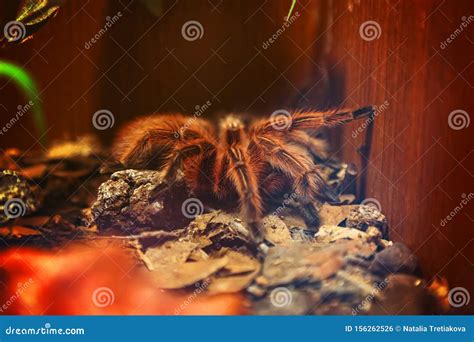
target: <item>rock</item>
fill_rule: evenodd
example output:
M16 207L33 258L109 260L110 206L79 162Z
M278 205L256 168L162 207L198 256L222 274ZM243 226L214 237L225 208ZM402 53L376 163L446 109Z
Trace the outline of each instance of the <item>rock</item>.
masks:
M315 245L303 243L295 243L291 245L283 247L275 247L270 249L264 262L262 275L268 280L268 287L274 287L286 284L308 282L318 282L327 277L335 273L342 264L342 260L336 254L330 253L323 253L320 245ZM327 263L331 263L330 267L325 267Z
M220 249L222 247L227 247L236 248L240 246L245 246L253 251L256 247L251 239L246 222L237 214L228 213L221 211L214 211L199 216L188 226L194 241L199 238L202 248ZM268 215L263 220L262 227L265 231L265 239L273 245L280 245L293 242L290 231L284 221L276 215Z
M318 305L315 306L311 313L321 315L321 314L344 315L360 313L362 307L366 308L366 301L371 299L379 294L380 288L384 286L377 277L371 274L364 267L352 266L339 270L335 276L325 281L321 284L321 288L316 291L319 296Z
M211 294L234 293L244 290L252 281L256 275L257 271L252 272L241 275L234 275L222 277L216 277L212 279L208 288L208 293Z
M378 228L373 226L369 226L366 231L366 232L371 239L374 240L379 241L377 240L382 240L382 233Z
M396 242L391 246L376 254L374 259L370 265L369 270L374 273L383 276L394 273L398 273L415 274L418 268L418 261L416 257L405 244Z
M243 253L227 248L223 248L212 256L217 257L227 257L229 261L225 267L225 273L228 275L238 275L258 271L260 270L260 263L258 260L247 254Z
M365 242L371 241L371 237L365 232L356 229L336 226L332 225L325 225L320 227L318 231L314 237L316 242L329 244L335 242L339 240L359 240Z
M171 241L167 241L159 246L147 249L146 253L144 255L148 260L150 265L176 265L184 264L193 251L197 248L197 244L191 242L183 241L178 241L175 240Z
M292 241L292 237L290 231L285 223L282 219L275 215L269 215L264 218L263 223L263 227L265 230L265 239L275 245L284 244L288 243Z
M373 205L359 205L350 211L349 215L346 221L346 226L352 228L358 229L362 231L366 231L370 225L378 228L381 232L383 237L386 238L388 234L387 224L385 216Z
M252 295L252 296L257 298L262 297L265 295L266 291L265 289L257 285L249 285L246 290L248 294Z
M179 264L172 264L154 265L154 269L151 273L151 275L155 285L159 288L166 289L178 289L193 285L201 281L205 280L210 276L221 269L227 264L228 260L225 256L224 258L210 259L204 261L190 262Z
M378 296L373 302L370 309L366 314L373 315L426 315L441 314L442 312L439 301L433 293L427 289L427 285L425 281L417 277L411 275L401 274L394 274L389 276L383 281L387 284L381 292L381 296Z
M349 216L351 212L359 207L358 205L333 205L325 204L320 207L319 213L320 225L333 225L338 226L342 224Z
M39 202L34 193L33 189L25 178L15 171L7 170L0 171L0 225L8 221L31 214L37 210L39 206Z
M300 243L296 242L286 246L277 246L270 249L265 259L263 267L262 276L266 278L269 287L293 283L295 284L310 283L316 283L334 275L344 264L345 257L356 257L369 258L375 251L375 245L364 243L360 241L349 241L341 240L329 245L324 243Z
M307 229L296 227L291 227L290 230L291 237L293 241L300 242L313 242L314 240L314 230Z
M154 229L161 229L170 230L186 226L193 218L192 213L183 212L183 203L191 197L183 179L179 178L173 184L168 184L164 181L162 172L153 171L125 170L113 173L109 180L100 185L96 202L92 205L92 214L99 229L117 228L133 232L139 230ZM194 199L199 213L203 211L202 203L198 199Z
M188 236L185 238L198 243L200 248L202 248L207 251L214 251L219 250L224 247L228 247L234 249L244 247L251 248L251 246L255 247L251 240L249 231L247 229L244 225L245 224L238 216L220 211L212 211L212 212L197 216L188 226Z

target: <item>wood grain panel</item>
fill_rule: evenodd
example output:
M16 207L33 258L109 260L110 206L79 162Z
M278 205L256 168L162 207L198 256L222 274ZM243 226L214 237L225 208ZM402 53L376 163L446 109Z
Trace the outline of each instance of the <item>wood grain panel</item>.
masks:
M468 1L449 2L439 1L403 1L395 2L373 1L337 1L332 15L341 19L330 28L336 42L330 54L337 60L341 59L346 72L346 103L362 104L369 102L380 105L387 101L389 106L376 117L373 127L370 157L366 160L352 147L364 145L367 134L353 138L353 133L359 124L345 128L342 140L344 158L350 160L362 159L359 165L367 167L367 181L364 198L376 198L389 219L393 240L405 242L417 254L428 277L439 275L447 278L452 286L466 287L473 294L473 217L472 204L467 204L447 225L440 222L463 201L463 197L473 192L473 180L472 127L454 131L448 124L448 115L455 110L463 110L470 114L474 109L472 97L473 79L473 29L469 27L443 50L440 46L461 24L472 11L472 3ZM376 21L380 26L380 38L369 41L362 39L358 29L365 21Z

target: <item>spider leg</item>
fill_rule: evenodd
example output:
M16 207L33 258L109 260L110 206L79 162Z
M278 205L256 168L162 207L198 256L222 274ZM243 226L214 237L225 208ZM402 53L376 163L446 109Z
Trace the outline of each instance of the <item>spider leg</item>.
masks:
M240 208L249 226L254 241L259 244L263 241L263 232L261 225L261 220L263 216L262 200L259 192L258 185L259 163L256 156L248 153L248 145L249 141L242 122L238 119L233 117L228 117L223 123L221 127L220 143L222 144L222 148L218 149L215 170L215 184L220 184L223 178L229 180L235 189L239 197L240 203ZM218 187L213 190L220 191Z
M358 109L354 111L342 110L337 110L321 112L297 112L292 115L290 129L291 130L299 129L304 130L313 130L320 127L331 127L346 123L357 119L369 116L374 114L374 108L370 106Z
M179 142L171 154L170 157L166 163L165 170L165 177L169 182L175 179L178 172L183 166L183 164L190 158L196 156L202 157L194 164L199 168L205 156L209 156L216 147L214 142L210 140L205 138L195 139L190 141L186 141Z
M119 135L114 145L115 159L121 163L124 167L141 169L145 168L163 170L167 181L162 183L152 192L152 197L169 187L176 177L177 173L186 161L193 157L195 162L186 164L185 170L187 183L194 190L198 186L200 174L200 166L212 158L211 154L215 149L215 140L212 128L206 121L195 118L186 118L180 115L162 115L143 118L139 119L125 127Z
M175 116L152 116L138 119L127 125L120 131L114 143L113 153L114 159L125 167L142 169L146 168L155 169L160 169L163 167L167 157L177 141L177 133L186 122L184 117L177 115Z
M260 141L260 145L265 149L266 161L274 168L285 174L294 183L293 188L301 203L304 211L307 214L305 219L309 225L313 225L317 218L317 211L314 204L315 200L322 199L326 199L335 200L335 195L322 176L320 175L318 167L314 164L311 157L305 148L287 143L283 136L273 135L268 134L263 136L255 136Z
M329 157L328 149L329 150L327 142L325 140L311 136L311 135L304 131L294 130L286 133L286 140L291 143L294 143L301 146L305 147L317 160L322 161L327 160Z
M314 111L296 112L292 113L290 117L286 118L284 127L276 127L274 118L271 118L257 124L257 127L265 133L272 131L275 132L282 132L298 130L313 130L324 127L331 127L346 123L354 120L374 115L374 107L368 106L353 111L349 110Z

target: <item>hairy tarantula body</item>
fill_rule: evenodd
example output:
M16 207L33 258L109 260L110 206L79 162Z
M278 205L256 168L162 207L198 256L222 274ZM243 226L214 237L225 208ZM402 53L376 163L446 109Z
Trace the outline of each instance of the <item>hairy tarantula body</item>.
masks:
M333 199L334 195L322 176L314 157L325 159L325 150L322 141L314 137L315 131L323 127L331 127L373 114L373 107L365 107L354 111L341 110L322 112L283 112L287 114L258 120L248 126L238 117L230 115L223 119L218 128L206 120L195 118L188 118L179 114L167 115L157 115L140 118L126 126L120 133L114 145L114 158L126 168L149 169L163 170L168 181L172 182L180 170L184 172L186 183L197 197L218 199L217 203L232 204L240 209L256 242L262 241L261 220L275 198L280 198L286 192L290 191L295 194L302 206L312 207L317 200Z

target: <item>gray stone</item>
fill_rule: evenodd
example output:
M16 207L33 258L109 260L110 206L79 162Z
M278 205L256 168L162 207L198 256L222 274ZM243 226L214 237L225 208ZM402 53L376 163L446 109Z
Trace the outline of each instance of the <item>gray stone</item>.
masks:
M129 231L134 231L146 229L161 229L170 230L185 227L193 218L185 216L182 211L182 203L191 196L182 178L177 179L173 184L167 184L161 172L155 171L124 170L116 172L105 182L99 187L97 200L92 207L92 213L95 223L99 229L117 228Z
M388 234L387 223L385 216L373 205L359 205L350 212L348 217L346 221L346 226L351 228L355 228L363 231L367 230L369 226L373 226L378 228L381 232L383 237L386 238Z

